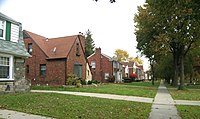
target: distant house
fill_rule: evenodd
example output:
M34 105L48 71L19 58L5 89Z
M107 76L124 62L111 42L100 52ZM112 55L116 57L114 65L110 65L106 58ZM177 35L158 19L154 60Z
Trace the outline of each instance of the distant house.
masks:
M129 77L131 73L132 75L135 71L134 66L134 62L130 62L126 61L128 62L121 62L123 68L122 72L122 76L125 77Z
M26 65L26 78L30 80L33 85L39 84L46 85L64 85L66 84L67 76L70 74L76 74L78 78L79 78L83 80L92 77L88 75L91 75L90 70L87 65L87 60L85 56L84 45L84 38L81 34L77 35L63 37L55 38L47 38L28 31L24 31L24 40L27 50L31 56L30 58L26 59L25 63Z
M140 65L136 63L131 61L126 61L128 62L121 62L122 66L123 64L122 76L125 77L130 77L131 74L133 74L137 76L136 79L137 80L143 80L144 78L144 72L143 65Z
M88 57L88 61L91 67L92 73L92 78L95 80L97 80L101 82L121 82L122 80L122 65L118 62L116 58L113 58L106 55L102 53L101 52L101 48L96 48L95 53L94 53Z
M29 82L25 80L25 71L24 62L25 58L30 56L26 50L24 46L22 35L22 27L21 23L20 23L5 15L1 13L0 14L0 92L9 92L22 91L26 91L30 89Z

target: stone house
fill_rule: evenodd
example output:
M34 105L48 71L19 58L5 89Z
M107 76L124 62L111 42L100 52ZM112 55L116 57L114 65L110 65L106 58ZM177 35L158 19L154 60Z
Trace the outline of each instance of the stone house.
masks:
M87 75L91 75L90 71L91 70L87 68L87 60L85 56L84 43L84 38L82 34L70 36L55 38L47 38L28 31L24 30L24 40L25 46L31 57L27 58L25 62L26 68L26 79L30 80L33 85L38 85L36 84L45 85L64 85L66 84L67 76L70 74L76 74L79 78L83 80L87 80L86 77L92 77Z
M25 70L24 63L25 58L29 57L30 56L26 50L24 46L22 35L22 27L21 23L20 23L5 15L1 13L0 14L0 92L11 92L26 91L30 90L30 86L28 81L26 80L25 79Z
M91 67L92 74L92 78L95 80L99 80L98 81L106 83L107 82L122 82L122 67L121 63L118 62L116 58L109 57L109 56L102 53L101 52L101 48L96 48L95 51L96 52L92 54L88 57L88 61Z

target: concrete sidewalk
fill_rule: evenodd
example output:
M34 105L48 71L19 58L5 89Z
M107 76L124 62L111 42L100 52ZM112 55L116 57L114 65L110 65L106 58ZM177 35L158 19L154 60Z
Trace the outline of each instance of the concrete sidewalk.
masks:
M77 92L63 91L59 91L43 90L31 90L31 92L35 92L48 93L54 93L65 94L74 95L85 96L94 97L101 98L112 99L119 100L134 101L138 102L153 103L154 98L153 100L153 98L140 97L136 96L126 96L122 95L106 94L93 93L81 92ZM184 100L174 100L170 97L172 99L171 102L172 103L176 105L193 105L200 106L200 101L196 101ZM161 89L159 90L163 90L164 87L164 90L167 90L165 86L162 83L161 85L163 86L159 87ZM159 102L155 102L155 100L154 103L158 103ZM162 92L163 91L158 91L158 92ZM163 103L162 101L161 104Z
M8 110L0 109L0 118L3 119L54 119L52 118L46 117L37 115L29 114L24 113L15 111Z
M49 93L53 93L66 94L75 95L84 96L95 97L100 98L111 99L118 100L133 101L140 102L151 103L153 102L153 98L140 97L134 96L126 96L122 95L106 94L93 93L81 92L76 92L62 91L58 91L42 90L31 90L31 92L38 92Z
M177 108L175 107L175 103L168 91L164 84L163 85L163 81L161 81L161 83L159 87L153 103L151 111L149 118L150 119L181 119L181 118L178 114Z

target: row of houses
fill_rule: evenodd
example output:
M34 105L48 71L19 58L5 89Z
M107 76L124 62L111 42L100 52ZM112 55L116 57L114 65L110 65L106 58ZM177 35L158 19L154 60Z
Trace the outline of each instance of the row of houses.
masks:
M1 13L0 14L0 91L5 91L28 90L31 85L43 84L41 85L65 85L69 74L76 74L78 78L86 81L94 79L94 80L98 80L101 82L122 82L123 77L129 77L129 75L134 73L137 74L138 79L143 79L143 66L139 66L132 62L118 62L117 58L108 56L108 55L101 53L101 48L96 48L94 53L88 57L85 56L85 40L84 36L80 33L77 35L68 36L56 38L47 38L43 36L36 34L26 30L22 30L22 25L18 22Z
M93 74L93 79L98 80L102 82L113 82L118 83L122 82L124 78L130 77L131 73L132 74L136 75L137 80L143 80L144 78L144 74L143 65L139 65L133 62L119 62L117 58L115 57L111 57L101 52L101 48L96 48L94 53L88 57L89 65L91 66L92 76Z
M68 36L56 38L47 38L25 30L23 32L25 47L31 56L26 59L25 62L26 67L26 71L25 75L26 79L30 80L33 85L41 84L50 85L65 85L67 79L69 74L76 74L78 78L84 80L88 81L94 79L92 80L97 80L104 83L111 82L122 82L123 77L129 77L129 75L137 72L139 79L142 79L143 73L143 69L138 67L134 67L136 63L132 62L118 62L118 59L101 53L101 48L96 48L94 53L89 56L90 57L85 57L85 46L84 42L85 42L84 36L80 33L78 35Z

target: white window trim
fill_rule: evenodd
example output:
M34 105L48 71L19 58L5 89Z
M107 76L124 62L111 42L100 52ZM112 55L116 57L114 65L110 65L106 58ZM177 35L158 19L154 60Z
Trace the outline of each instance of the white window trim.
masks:
M92 69L96 68L96 62L95 61L91 61L91 68L94 68Z
M13 68L14 70L13 65L13 56L12 55L0 54L0 56L7 57L9 57L9 72L10 76L9 79L5 78L0 78L0 81L13 81L14 80L13 77Z
M108 74L110 73L105 73L105 80L108 80L110 75Z
M6 21L5 20L1 20L0 18L0 21L2 21L4 25L3 32L3 37L0 37L0 39L7 40L5 39L6 31Z

